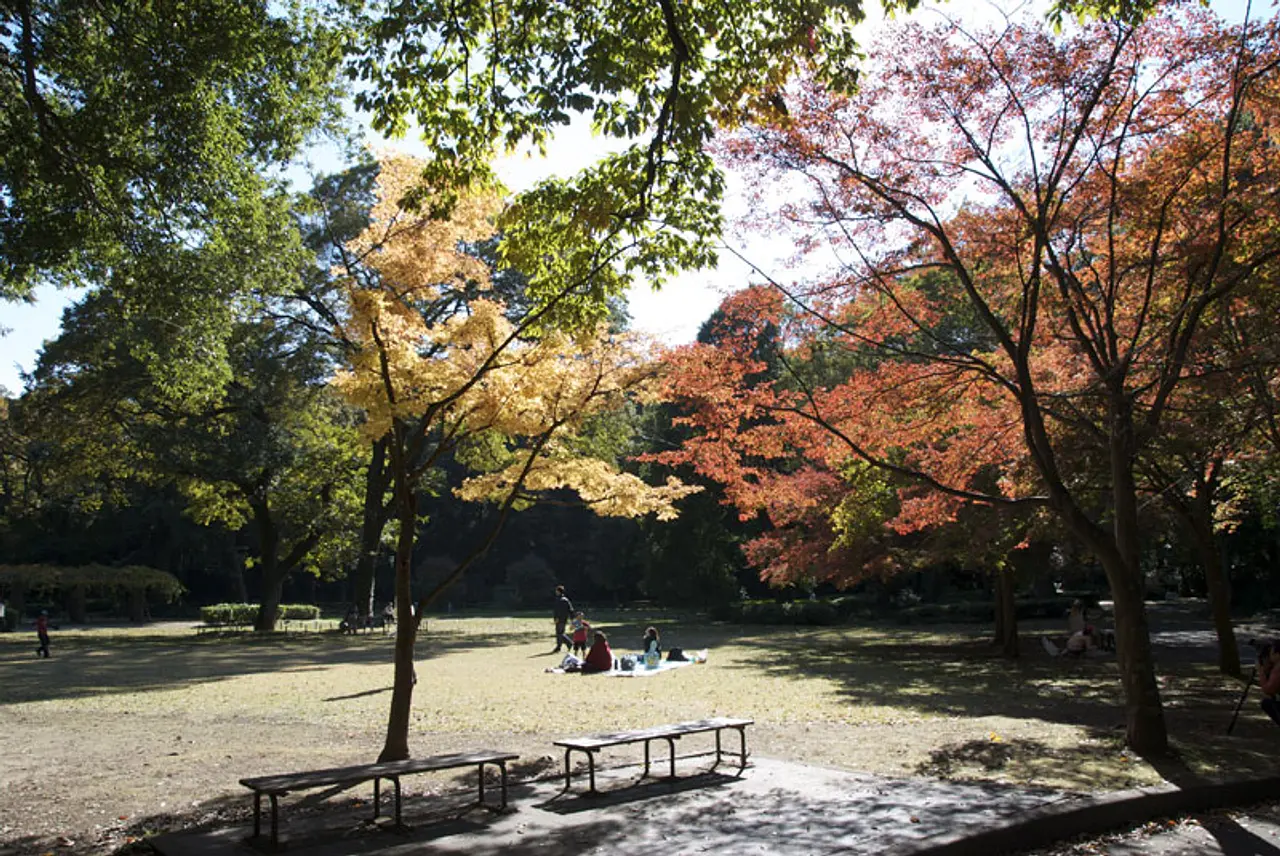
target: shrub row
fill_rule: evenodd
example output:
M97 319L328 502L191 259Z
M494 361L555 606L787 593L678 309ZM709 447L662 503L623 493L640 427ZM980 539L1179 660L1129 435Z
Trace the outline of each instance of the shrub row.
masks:
M994 621L994 605L989 601L965 601L945 604L925 604L900 610L893 616L902 623L988 623ZM1016 619L1021 620L1040 618L1066 618L1072 599L1059 596L1048 598L1019 599L1016 603Z
M750 624L784 624L831 625L845 622L854 616L869 617L880 615L893 618L902 623L988 623L994 621L994 607L991 601L969 601L921 605L902 608L878 608L866 600L855 596L845 596L827 600L780 602L769 600L750 600L711 608L709 615L712 619ZM1018 620L1038 618L1061 618L1066 616L1072 599L1060 596L1052 598L1020 599L1016 605Z
M839 623L841 617L835 605L827 601L808 601L777 602L770 600L749 600L714 608L711 612L712 619L754 624L787 624L830 625Z
M241 603L237 604L225 603L201 607L200 612L201 619L204 623L212 625L251 625L256 619L260 608L258 605ZM318 606L306 604L281 604L279 608L279 619L284 620L314 620L320 618L320 610Z

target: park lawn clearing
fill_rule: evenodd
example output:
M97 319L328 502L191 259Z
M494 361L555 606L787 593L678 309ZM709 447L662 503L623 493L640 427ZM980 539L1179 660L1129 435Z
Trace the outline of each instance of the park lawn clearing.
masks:
M1035 655L1039 640L1027 638L1028 652L1018 664L1001 660L976 628L826 628L744 627L623 613L593 616L620 655L638 647L645 624L657 624L666 647L710 650L710 660L642 682L545 673L556 664L548 619L498 617L431 619L419 643L410 746L421 755L490 746L519 752L515 776L555 775L560 761L550 742L555 738L716 716L753 718L752 751L769 757L888 775L977 779L1087 791L1121 789L1163 781L1152 765L1124 751L1114 663L1107 661L1054 662ZM0 634L0 675L7 764L0 766L0 840L39 850L60 835L74 841L111 841L137 826L187 822L220 810L243 816L249 801L235 784L242 777L371 761L381 748L390 698L392 636L336 634L195 636L189 625L55 631L52 660L35 660L33 633ZM1204 775L1264 763L1270 724L1255 722L1252 707L1231 739L1222 735L1238 690L1201 663L1174 664L1163 678L1171 730L1190 768ZM447 777L426 787L447 787Z

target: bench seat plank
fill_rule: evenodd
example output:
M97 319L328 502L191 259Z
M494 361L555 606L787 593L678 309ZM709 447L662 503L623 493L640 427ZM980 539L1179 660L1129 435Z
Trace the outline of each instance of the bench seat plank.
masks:
M554 741L554 745L587 751L612 746L698 733L721 730L728 728L742 728L755 723L752 719L715 718L647 728L570 738Z
M354 785L369 781L374 783L373 807L375 820L380 814L380 785L383 778L393 782L395 794L395 819L397 827L401 826L401 793L400 778L406 775L474 766L478 768L478 804L487 807L485 799L484 766L491 764L497 766L501 774L501 808L505 809L507 802L507 776L506 763L519 757L516 753L488 750L473 751L393 761L240 779L240 784L254 792L254 840L261 836L261 801L264 794L271 803L271 845L278 846L278 799L291 792L331 786Z
M335 768L241 779L240 784L255 791L283 795L295 790L304 790L340 784L357 784L377 778L389 778L417 773L437 771L486 763L495 763L517 759L517 754L506 752L467 752L412 759Z
M686 735L692 734L714 732L716 744L715 751L717 766L725 753L739 759L739 774L746 768L747 756L745 728L755 722L748 719L720 717L645 728L554 740L554 745L565 749L565 790L569 790L571 783L571 753L577 750L587 756L590 792L595 794L595 753L604 748L643 742L645 751L644 776L648 776L650 771L650 743L654 740L666 740L669 746L670 760L670 778L675 778L675 741ZM722 750L721 734L724 729L737 730L740 740L740 752Z

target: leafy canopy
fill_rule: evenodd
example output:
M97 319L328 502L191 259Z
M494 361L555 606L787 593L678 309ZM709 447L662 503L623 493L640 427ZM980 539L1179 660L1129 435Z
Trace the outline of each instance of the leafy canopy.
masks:
M234 301L267 284L283 289L296 280L298 241L289 216L287 195L275 170L295 157L309 134L332 123L338 108L334 72L340 56L339 37L317 10L304 13L299 5L258 0L118 0L21 0L0 5L0 212L0 298L27 298L38 283L106 286L121 296L127 320L143 315L166 321L168 334L149 343L137 342L138 354L162 371L175 362L196 376L191 386L226 379L217 371ZM178 370L167 373L172 382L181 383Z
M491 193L461 196L448 220L406 210L401 203L420 175L420 163L410 158L389 158L379 177L379 196L366 231L350 244L351 253L379 274L374 288L352 281L345 337L357 345L348 368L336 373L336 389L366 412L365 431L375 438L394 432L408 443L403 460L421 470L439 460L442 450L462 449L461 461L485 470L456 489L462 499L528 501L530 493L565 488L575 490L598 514L636 516L652 512L663 518L675 516L673 501L696 490L674 480L655 488L599 459L583 457L581 435L595 429L594 418L651 394L657 380L654 363L636 337L610 334L602 325L575 338L557 330L530 337L528 327L508 318L503 304L487 296L489 270L468 248L489 236L498 205Z

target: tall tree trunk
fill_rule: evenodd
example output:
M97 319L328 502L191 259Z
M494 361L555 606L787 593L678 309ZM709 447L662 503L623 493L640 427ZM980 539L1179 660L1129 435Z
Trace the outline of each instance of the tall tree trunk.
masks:
M128 616L130 621L136 623L143 623L146 619L146 589L142 586L131 586L127 592Z
M1115 612L1117 656L1125 698L1127 743L1134 751L1144 755L1162 755L1168 752L1167 732L1155 671L1144 599L1145 583L1140 563L1140 529L1134 468L1136 461L1136 443L1131 406L1122 391L1114 395L1109 455L1112 480L1113 550L1105 549L1099 554L1111 586Z
M994 581L995 597L995 621L996 633L995 644L999 646L1003 657L1011 659L1019 659L1019 645L1016 614L1016 581L1014 572L1010 567L998 572Z
M1236 640L1230 612L1230 586L1223 566L1220 546L1212 527L1212 522L1199 519L1202 515L1196 514L1191 527L1201 565L1205 575L1209 604L1218 642L1218 667L1223 673L1238 677L1242 674L1239 649Z
M87 624L87 594L84 586L78 584L71 588L66 597L66 606L69 621L74 624Z
M1238 677L1242 674L1239 651L1230 615L1231 601L1230 585L1224 566L1221 546L1214 529L1213 508L1221 470L1222 459L1218 457L1196 472L1193 495L1189 498L1174 485L1164 492L1167 504L1184 523L1191 533L1201 567L1204 573L1211 615L1218 641L1218 666L1223 673Z
M1113 562L1103 561L1111 584L1115 615L1117 656L1125 700L1127 743L1137 752L1144 755L1167 753L1167 734L1159 691L1155 680L1154 667L1141 578L1129 567L1112 568Z
M280 534L266 502L254 502L253 509L259 535L260 564L262 583L262 588L259 611L255 623L255 630L261 632L274 631L277 622L285 573L279 562L279 546Z
M378 760L382 762L409 758L408 736L414 680L414 648L417 632L417 623L414 619L411 587L412 571L412 558L416 521L416 497L402 461L396 460L394 478L399 525L395 561L396 634L394 656L394 682L385 743Z
M1056 478L1056 469L1050 465L1045 471L1054 475L1050 480L1051 503L1070 532L1095 556L1105 571L1112 592L1118 664L1123 691L1128 745L1142 755L1162 755L1168 753L1168 738L1155 672L1144 600L1145 585L1140 563L1137 493L1134 477L1135 445L1131 411L1121 391L1114 395L1109 454L1113 523L1110 532L1097 524L1079 507L1064 484ZM1042 449L1048 446L1042 423L1037 423L1041 435L1031 437Z
M366 473L364 503L357 563L352 577L353 599L363 618L375 614L376 606L375 576L376 562L387 517L384 500L389 474L386 464L386 453L388 437L384 436L373 443L371 457Z

